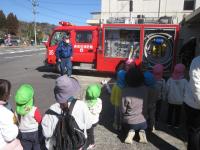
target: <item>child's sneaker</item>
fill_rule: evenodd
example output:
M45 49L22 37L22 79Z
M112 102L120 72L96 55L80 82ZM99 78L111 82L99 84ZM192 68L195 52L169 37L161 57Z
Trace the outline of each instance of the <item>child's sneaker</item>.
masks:
M135 131L133 130L129 130L128 134L125 140L125 143L130 144L134 143L133 142L133 138L135 135Z
M121 131L121 127L122 129L121 125L118 125L118 131Z
M180 127L177 125L175 125L174 128L177 129Z
M109 82L106 80L102 80L101 83L103 85L105 85Z
M155 133L156 129L155 130L155 126L153 126L151 132L154 133Z
M140 140L139 141L140 143L144 143L144 144L148 143L146 138L146 134L144 130L140 130L139 133Z
M95 144L90 144L87 148L87 150L90 150L95 148Z

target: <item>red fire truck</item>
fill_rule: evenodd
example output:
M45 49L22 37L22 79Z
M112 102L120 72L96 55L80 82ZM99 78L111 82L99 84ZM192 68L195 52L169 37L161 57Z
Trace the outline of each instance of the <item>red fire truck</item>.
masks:
M55 51L58 44L64 35L70 34L70 40L73 47L73 55L72 59L73 65L73 69L83 69L100 71L107 72L115 72L120 63L126 60L131 56L135 61L138 66L142 67L142 69L147 70L152 69L152 66L158 63L163 64L166 72L171 70L176 59L176 52L177 42L179 31L179 25L171 24L104 24L100 26L79 26L73 25L67 22L60 22L60 26L55 27L51 36L46 44L47 49L46 60L47 64L56 65L56 60Z

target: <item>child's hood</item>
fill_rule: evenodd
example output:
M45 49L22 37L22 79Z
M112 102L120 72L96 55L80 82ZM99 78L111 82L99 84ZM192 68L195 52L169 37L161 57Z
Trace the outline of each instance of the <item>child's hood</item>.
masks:
M162 64L156 64L153 68L153 74L156 80L161 80L163 76L163 74L164 68Z
M29 84L22 84L18 90L17 91L15 96L16 106L16 112L20 115L25 115L32 109L33 105L33 101L34 91L33 87Z
M154 87L156 83L156 81L152 73L148 71L145 71L144 74L144 82L146 86L150 87Z
M185 65L181 64L177 64L174 69L174 70L172 74L172 79L177 80L183 79L184 77L185 69Z
M101 93L101 88L99 84L91 84L93 85L89 85L86 91L86 97L87 103L90 105L94 105L97 101L97 97L98 99Z
M118 70L117 77L117 84L120 88L124 88L125 86L125 79L126 71L122 70L120 70L119 72Z
M99 84L91 84L93 85L89 85L86 91L86 99L88 100L92 99L96 99L100 96L101 92L101 88Z

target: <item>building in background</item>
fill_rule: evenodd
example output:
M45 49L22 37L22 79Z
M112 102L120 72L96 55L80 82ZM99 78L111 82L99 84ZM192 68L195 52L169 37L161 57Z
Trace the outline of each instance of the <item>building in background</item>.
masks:
M179 23L182 21L183 17L189 14L199 7L200 5L200 0L101 0L101 12L95 12L91 13L92 15L92 19L87 20L87 23L93 25L99 24L116 23L124 23L128 24L130 23L132 24L137 23L135 24L142 23L159 23L157 22L164 23Z
M189 15L185 17L181 23L181 27L179 39L179 48L178 50L179 52L177 56L180 62L184 63L186 66L187 67L189 68L191 62L194 57L200 55L200 22L200 7L197 9Z

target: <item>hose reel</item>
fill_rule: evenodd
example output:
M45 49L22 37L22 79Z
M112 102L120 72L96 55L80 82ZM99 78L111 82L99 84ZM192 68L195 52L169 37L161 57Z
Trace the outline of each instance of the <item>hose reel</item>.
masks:
M173 55L173 39L172 35L171 35L167 33L153 33L146 35L145 39L144 50L144 56L143 54L145 64L148 65L145 67L151 68L156 64L161 64L165 67L163 68L169 68L170 64L171 66Z

